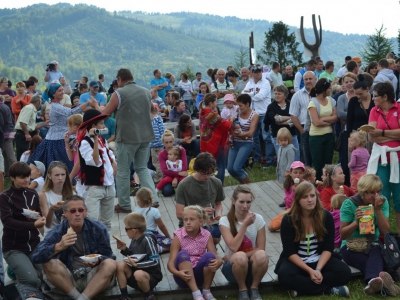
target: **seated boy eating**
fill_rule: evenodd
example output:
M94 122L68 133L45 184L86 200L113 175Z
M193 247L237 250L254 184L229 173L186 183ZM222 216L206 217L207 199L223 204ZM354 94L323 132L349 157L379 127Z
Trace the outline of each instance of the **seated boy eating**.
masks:
M121 250L121 254L127 256L126 260L117 263L117 271L116 273L120 290L121 292L120 300L128 300L127 284L128 285L145 293L145 300L151 300L155 299L152 291L157 284L162 280L162 276L156 239L154 235L148 235L143 233L146 231L146 222L144 216L139 213L134 212L127 215L124 220L126 233L131 240L132 238L129 248L122 242L117 239L117 248ZM135 254L146 254L144 258L136 262L128 256Z

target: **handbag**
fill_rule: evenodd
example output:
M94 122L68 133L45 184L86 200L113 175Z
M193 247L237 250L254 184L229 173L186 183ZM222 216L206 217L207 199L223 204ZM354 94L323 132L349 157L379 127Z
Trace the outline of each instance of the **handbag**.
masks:
M346 244L347 248L352 251L354 252L358 252L365 253L367 249L368 245L368 238L364 237L360 237L362 238L353 238L347 239Z

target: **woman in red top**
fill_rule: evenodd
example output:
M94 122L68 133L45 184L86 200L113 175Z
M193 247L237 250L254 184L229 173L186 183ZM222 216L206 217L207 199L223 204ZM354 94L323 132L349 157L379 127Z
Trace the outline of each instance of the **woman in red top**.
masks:
M217 176L221 181L223 185L224 182L226 164L225 157L225 151L229 130L231 129L234 118L233 116L229 121L225 120L218 114L217 107L217 98L215 94L206 94L204 98L199 104L200 114L200 152L209 152L216 159L218 172Z
M338 165L325 165L326 178L324 181L324 187L320 194L321 201L325 209L329 211L331 210L331 197L337 194L344 194L348 197L353 196L355 193L348 186L344 185L345 176L341 167L339 163Z
M24 82L19 82L16 84L17 92L17 96L13 97L11 103L11 107L15 118L15 122L17 122L18 117L23 107L29 104L30 104L31 96L25 93L25 91L26 87Z

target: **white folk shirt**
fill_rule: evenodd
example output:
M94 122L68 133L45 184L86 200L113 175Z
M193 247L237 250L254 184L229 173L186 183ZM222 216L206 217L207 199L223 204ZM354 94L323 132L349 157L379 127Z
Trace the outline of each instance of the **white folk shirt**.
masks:
M256 83L255 83L253 78L248 81L247 85L242 92L242 94L247 94L251 96L252 100L251 104L251 108L257 112L261 116L265 116L268 105L271 103L271 86L268 80L263 78Z
M111 150L108 151L110 157L107 154L107 149L109 149L107 141L105 139L105 145L101 146L100 140L98 144L99 145L98 149L103 151L104 169L105 171L104 177L103 186L110 186L114 184L114 180L112 164L110 159L115 160L115 156ZM91 166L100 167L103 163L99 153L99 162L100 163L96 164L92 155L94 149L90 145L86 140L82 140L79 150L82 157L85 161L86 165ZM89 138L94 142L93 136ZM85 136L89 136L88 132Z

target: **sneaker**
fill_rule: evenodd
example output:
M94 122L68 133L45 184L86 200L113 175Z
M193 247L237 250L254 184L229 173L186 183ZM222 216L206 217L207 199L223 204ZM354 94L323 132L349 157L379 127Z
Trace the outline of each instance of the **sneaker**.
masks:
M249 295L247 290L242 290L244 291L239 291L238 296L238 300L250 300Z
M386 293L391 296L396 296L400 295L400 287L395 284L394 281L389 273L385 272L380 272L379 275L383 282L383 286Z
M258 289L252 288L250 290L250 300L262 300L262 298L260 294Z
M154 202L152 205L152 207L157 208L160 206L159 203L160 202Z
M331 290L330 294L333 295L344 297L349 297L349 290L347 286L339 286L337 287L333 287Z
M204 293L203 291L202 295L205 300L216 300L216 298L211 294L213 293L209 292Z
M377 278L374 278L369 281L367 286L365 287L364 292L368 295L373 295L382 290L383 286L383 280L379 277L375 277Z
M292 298L296 298L298 295L297 291L293 290L291 290L290 293L290 295Z
M283 203L279 204L279 207L285 208L286 207L285 202L281 202Z

